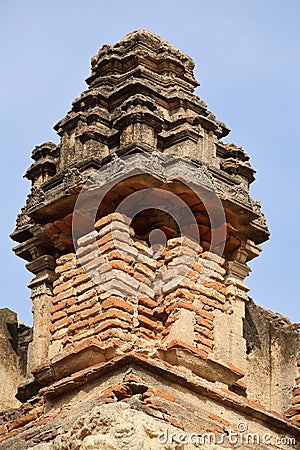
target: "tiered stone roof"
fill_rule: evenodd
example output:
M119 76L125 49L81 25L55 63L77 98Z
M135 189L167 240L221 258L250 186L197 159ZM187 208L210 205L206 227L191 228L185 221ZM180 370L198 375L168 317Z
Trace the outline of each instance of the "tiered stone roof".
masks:
M17 228L11 237L22 244L16 247L16 254L31 261L30 246L44 247L38 252L45 253L47 245L61 251L72 249L70 222L79 187L91 177L95 171L111 160L130 153L146 152L150 158L153 153L160 153L163 163L170 154L195 163L198 172L208 174L214 188L225 201L234 222L233 226L255 243L259 244L268 238L268 232L259 202L253 201L248 194L250 184L254 178L254 171L244 150L236 145L223 143L221 139L229 133L229 129L212 114L202 100L193 93L198 84L193 75L194 62L189 57L149 31L134 31L115 44L104 46L92 60L92 75L87 79L88 87L74 102L68 114L54 126L60 137L60 143L56 145L48 142L34 149L32 156L35 161L25 174L32 182L31 192L17 222ZM237 205L244 210L243 223L238 223L240 216L234 214ZM233 240L242 241L237 231ZM39 224L34 229L33 223Z

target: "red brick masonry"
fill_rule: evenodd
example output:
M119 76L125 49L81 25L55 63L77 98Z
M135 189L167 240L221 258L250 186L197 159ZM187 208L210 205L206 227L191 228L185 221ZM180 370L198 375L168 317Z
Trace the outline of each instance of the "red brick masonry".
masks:
M58 259L56 271L58 278L54 283L54 295L51 313L51 343L61 342L60 351L72 351L91 337L108 346L115 345L129 348L133 345L144 348L167 342L173 327L180 318L181 310L190 311L193 329L188 332L192 338L189 343L202 351L204 357L212 352L214 344L213 325L215 309L225 312L225 287L223 281L224 270L221 266L223 260L208 252L203 252L202 248L186 237L169 239L165 249L157 258L146 242L135 239L134 231L126 226L127 219L119 214L111 214L95 223L95 231L79 239L79 246L76 256L73 252ZM212 264L216 264L207 279L199 281L199 276L211 268Z

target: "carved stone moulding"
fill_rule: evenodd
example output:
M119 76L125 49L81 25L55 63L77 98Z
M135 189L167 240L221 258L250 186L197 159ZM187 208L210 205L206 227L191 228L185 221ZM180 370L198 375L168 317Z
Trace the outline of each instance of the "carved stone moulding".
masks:
M43 204L45 200L45 194L41 186L33 186L29 195L28 195L25 207L27 213L30 213L30 210L35 208Z
M17 228L21 228L29 225L33 223L31 218L26 214L26 208L23 206L21 209L21 213L17 214L16 225Z
M82 183L83 179L83 178L78 168L74 167L69 169L68 169L64 175L63 181L64 191L67 193L71 189L81 183Z
M50 180L41 187L33 187L23 212L30 215L65 196L78 193L82 186L95 184L99 187L110 184L112 180L116 181L119 177L123 179L132 176L136 173L150 174L159 179L166 181L177 177L208 190L216 192L220 198L249 212L249 222L253 221L254 227L259 227L262 232L268 233L263 220L259 205L251 199L248 193L241 184L237 184L233 177L210 169L204 164L190 161L171 154L165 154L155 151L149 151L133 146L133 148L120 149L124 153L121 158L115 153L99 161L91 159L70 168L66 171Z
M178 179L185 179L187 182L199 185L213 191L213 185L208 169L204 170L198 167L190 161L172 155L164 154L157 152L147 153L143 152L139 152L135 154L126 155L120 158L115 153L112 157L110 162L105 165L92 177L92 181L99 187L110 184L113 179L115 183L119 178L122 179L131 177L135 174L150 174L164 181Z

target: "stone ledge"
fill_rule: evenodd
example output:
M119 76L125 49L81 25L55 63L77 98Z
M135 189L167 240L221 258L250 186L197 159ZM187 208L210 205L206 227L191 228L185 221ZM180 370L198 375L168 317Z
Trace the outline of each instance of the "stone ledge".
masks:
M34 379L19 387L17 397L21 401L25 401L37 393L41 387L49 386L53 383L63 380L67 377L73 376L80 371L94 367L99 364L107 363L109 361L119 360L118 349L112 345L108 347L103 345L96 339L89 339L71 351L60 354L54 358L47 364L36 368L33 372ZM165 346L153 350L149 349L142 352L137 350L130 353L125 353L120 358L130 356L140 358L141 353L146 361L147 356L151 354L151 361L166 363L171 367L175 366L179 366L182 371L186 370L191 371L194 375L199 376L209 381L214 382L218 381L230 386L245 375L237 368L227 363L221 362L208 356L205 352L181 341L177 340L173 340Z
M156 373L193 391L210 398L234 410L240 411L261 420L266 423L277 427L282 430L288 431L292 433L300 439L300 430L298 426L289 421L283 416L274 412L265 410L261 405L248 399L242 398L238 395L224 388L223 389L215 387L213 383L204 380L187 370L183 370L166 362L155 360L150 360L138 355L132 354L128 354L123 356L117 357L108 362L101 363L90 368L76 373L72 376L66 378L55 383L51 386L41 389L40 394L44 396L46 400L51 399L71 391L95 380L106 373L120 368L136 370L147 370Z
M218 381L230 386L245 375L243 371L228 363L219 361L211 356L207 356L205 352L199 349L185 343L179 340L173 340L167 344L167 346L159 348L157 351L157 356L161 359L173 365L180 366L189 369L196 375L209 381L215 382Z

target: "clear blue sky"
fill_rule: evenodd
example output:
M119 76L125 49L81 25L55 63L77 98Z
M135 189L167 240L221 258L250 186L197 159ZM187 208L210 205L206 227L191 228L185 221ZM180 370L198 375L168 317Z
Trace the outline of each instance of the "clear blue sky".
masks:
M299 23L300 2L296 0L275 1L271 0L231 0L139 1L19 0L2 0L0 7L0 53L1 61L0 84L2 106L0 110L2 183L1 234L1 296L0 307L8 307L18 312L20 320L31 324L31 305L26 285L32 277L24 268L24 263L11 252L13 242L7 237L14 227L15 219L29 191L29 182L21 178L31 163L30 156L33 147L48 140L59 142L51 127L69 111L71 102L85 87L84 79L90 74L90 59L104 43L113 43L132 30L146 28L163 37L175 46L189 54L196 61L196 76L201 85L197 92L219 119L224 121L232 130L228 140L243 146L250 156L257 173L251 192L253 197L262 201L265 214L272 234L261 255L251 265L253 272L247 280L252 296L257 303L288 316L294 321L300 322L299 293L300 268L299 259L300 242L299 233L299 167L300 163L298 129L299 129L300 31Z

